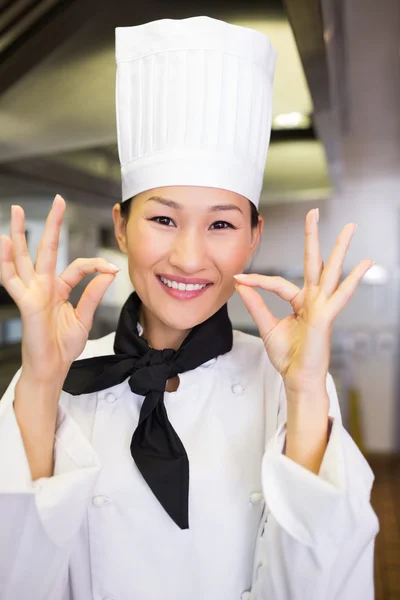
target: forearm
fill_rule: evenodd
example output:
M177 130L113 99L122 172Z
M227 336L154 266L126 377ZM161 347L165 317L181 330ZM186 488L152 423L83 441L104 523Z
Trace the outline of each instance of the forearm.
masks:
M306 393L292 392L286 389L287 407L287 430L285 455L300 465L318 475L329 437L329 421L328 417L329 407L329 397L325 387L321 386L310 392Z
M15 415L20 429L32 476L33 481L41 477L50 477L53 473L53 453L59 397L63 386L57 380L52 383L41 384L30 377L22 371L20 378L15 387L14 406Z

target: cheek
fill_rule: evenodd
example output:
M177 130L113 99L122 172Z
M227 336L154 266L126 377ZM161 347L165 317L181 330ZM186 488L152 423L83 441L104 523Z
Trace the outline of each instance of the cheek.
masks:
M247 263L250 252L250 237L241 231L231 236L230 240L218 240L213 244L212 251L216 263L221 271L222 272L228 274L236 274L241 272Z
M128 254L129 268L130 272L135 272L150 267L168 252L168 236L160 236L158 232L151 227L146 227L147 223L144 223L133 230L129 232L128 243Z

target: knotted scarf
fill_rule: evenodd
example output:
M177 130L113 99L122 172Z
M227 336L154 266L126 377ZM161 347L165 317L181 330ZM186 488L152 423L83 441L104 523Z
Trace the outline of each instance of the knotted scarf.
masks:
M129 378L129 386L133 393L145 396L141 409L137 427L133 434L130 447L132 457L145 480L165 510L181 529L189 528L188 506L189 488L189 461L183 444L169 421L164 402L164 396L167 380L187 371L195 369L204 363L231 350L233 341L232 328L226 304L207 320L192 329L178 350L171 349L157 350L150 347L145 339L139 335L137 330L141 301L135 291L128 298L121 311L116 329L113 354L73 361L63 385L63 390L72 395L86 394L110 388Z

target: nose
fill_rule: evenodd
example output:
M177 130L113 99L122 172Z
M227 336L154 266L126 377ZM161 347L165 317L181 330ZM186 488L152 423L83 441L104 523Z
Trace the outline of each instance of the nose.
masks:
M200 232L196 232L192 230L182 230L178 236L176 236L174 243L169 259L170 265L183 272L189 274L197 273L204 268L204 264L206 251L206 243L204 237Z

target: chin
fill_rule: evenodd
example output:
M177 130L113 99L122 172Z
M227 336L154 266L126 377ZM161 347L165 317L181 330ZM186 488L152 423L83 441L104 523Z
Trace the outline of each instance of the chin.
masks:
M157 298L156 302L152 301L148 308L167 326L178 331L184 331L189 330L205 321L217 312L226 302L228 298L224 297L214 297L206 298L207 294L201 297L190 300L181 301L171 298L166 298L157 294L149 297L153 299Z
M184 331L189 330L203 322L212 316L217 311L219 307L214 308L210 306L209 310L204 305L200 307L198 303L193 303L192 306L164 306L162 311L157 310L156 314L161 321L173 329L180 331Z

